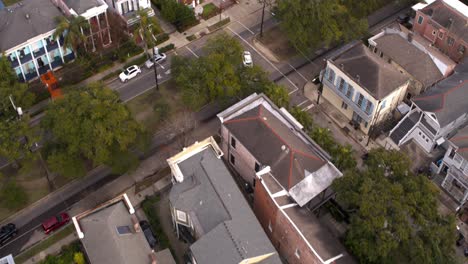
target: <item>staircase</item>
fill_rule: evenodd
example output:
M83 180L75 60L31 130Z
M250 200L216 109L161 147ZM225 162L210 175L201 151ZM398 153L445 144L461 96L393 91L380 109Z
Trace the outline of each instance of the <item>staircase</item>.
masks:
M390 137L395 144L399 145L400 141L404 136L408 134L408 132L412 129L419 119L422 113L418 112L414 112L409 116L405 117L405 118L398 126L390 135Z

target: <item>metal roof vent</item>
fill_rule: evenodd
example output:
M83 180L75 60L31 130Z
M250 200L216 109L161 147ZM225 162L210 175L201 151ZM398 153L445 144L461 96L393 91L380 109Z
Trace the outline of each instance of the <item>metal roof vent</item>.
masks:
M356 75L357 82L360 82L360 75Z
M28 19L29 21L30 17L29 13L26 13L25 15L26 19Z

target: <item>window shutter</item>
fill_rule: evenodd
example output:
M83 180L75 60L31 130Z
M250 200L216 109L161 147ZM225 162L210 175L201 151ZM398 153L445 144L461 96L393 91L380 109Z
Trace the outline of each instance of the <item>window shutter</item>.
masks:
M324 76L327 81L329 78L329 74L330 70L328 67L325 69L325 76Z
M354 101L356 103L356 105L359 99L360 93L357 91L356 90L356 95Z
M369 114L371 114L373 110L374 106L372 102L368 101L369 106L370 104L369 109Z
M362 103L361 108L364 112L365 111L367 103L367 99L364 97Z
M384 109L386 105L386 100L384 100L381 105L381 108L379 109Z
M344 82L343 94L346 95L346 93L348 89L348 83L346 82Z
M348 98L352 99L353 97L354 90L353 86L349 85L348 84L348 88L350 92L349 91L349 95Z
M335 88L336 86L337 90L341 90L340 89L339 85L340 87L341 77L338 76L336 79L336 81Z

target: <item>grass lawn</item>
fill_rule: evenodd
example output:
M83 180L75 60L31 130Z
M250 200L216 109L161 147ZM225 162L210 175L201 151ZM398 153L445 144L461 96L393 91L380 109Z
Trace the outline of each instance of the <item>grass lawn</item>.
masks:
M33 161L27 162L19 169L14 169L10 167L7 167L1 170L0 173L4 175L4 177L10 177L15 180L17 185L21 186L25 191L28 197L28 204L35 202L49 193L49 188L48 183L46 177L46 173L44 169L40 163L38 159ZM0 221L6 218L16 212L2 207L0 207Z
M5 6L9 6L21 1L22 0L2 0L2 2L3 2Z
M70 224L63 229L49 236L47 239L40 242L22 253L14 258L15 262L19 264L24 262L34 256L66 237L74 232L74 228L73 224Z
M144 125L150 132L154 132L158 130L165 121L161 121L157 113L153 110L155 106L162 102L167 103L169 110L165 120L169 120L178 113L182 112L185 108L180 94L173 81L170 80L160 85L159 93L154 88L129 101L127 105L137 121Z
M278 59L283 60L288 59L297 55L298 55L297 51L289 42L286 34L281 31L279 26L277 25L266 31L265 30L262 38L258 37L258 40L278 57Z

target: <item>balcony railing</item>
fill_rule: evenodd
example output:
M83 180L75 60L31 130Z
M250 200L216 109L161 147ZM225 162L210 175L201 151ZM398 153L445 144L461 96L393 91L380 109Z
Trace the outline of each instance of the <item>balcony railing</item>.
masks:
M54 69L63 65L63 64L62 60L58 57L51 62L52 69Z
M45 51L44 47L41 47L40 49L33 51L34 56L37 58L43 55L44 53L45 55Z
M65 62L69 62L73 60L74 58L75 60L75 56L74 53L70 53L70 54L64 56L64 58Z
M12 61L10 57L9 56L9 60L12 68L14 68L18 66L19 65L17 57L15 57Z
M58 48L58 42L56 41L50 42L52 41L47 41L46 48L47 46L47 49L49 52L54 50Z
M28 81L37 77L38 76L35 70L31 71L29 73L25 73L26 81Z
M26 54L24 55L20 55L20 58L21 64L24 64L32 60L32 55L30 54Z
M44 74L45 73L46 73L50 68L48 64L39 68L38 69L40 75Z
M336 86L329 81L325 78L323 78L323 84L330 88L331 89L350 107L363 119L367 122L369 122L371 118L369 114L368 114L364 111L350 98L346 97L346 95L339 91Z

